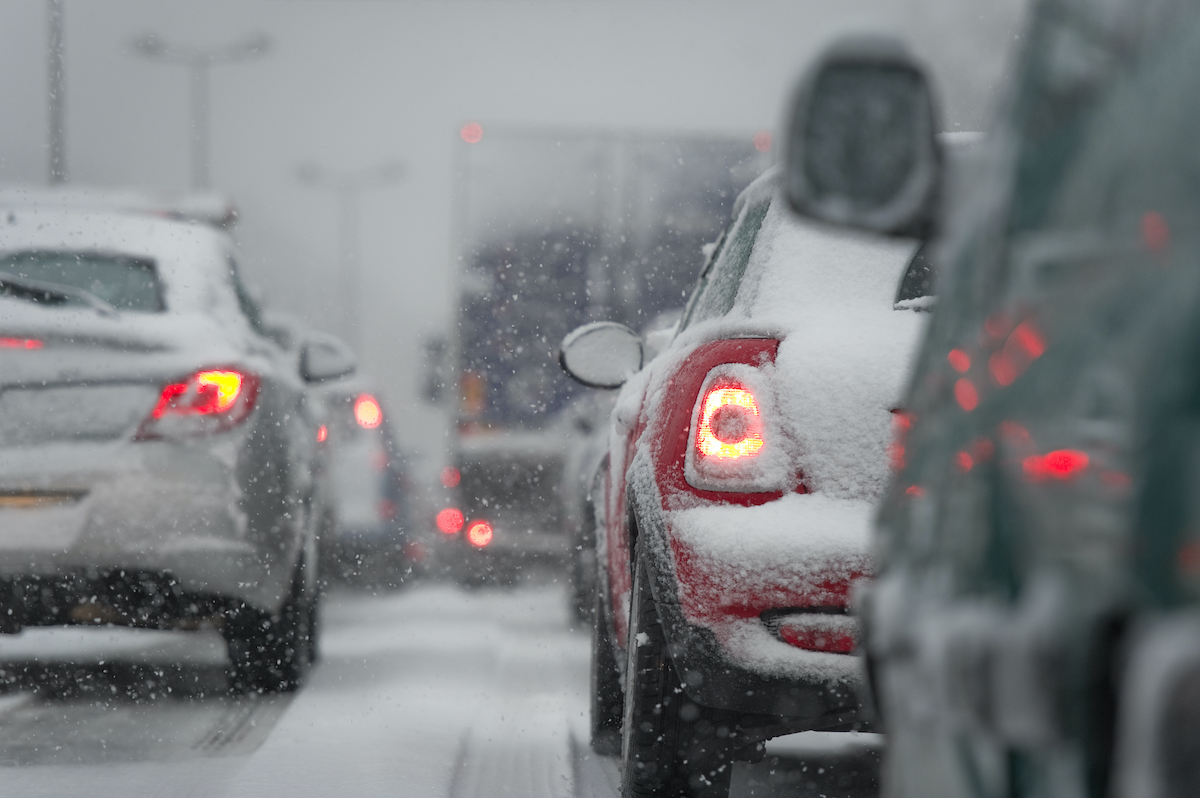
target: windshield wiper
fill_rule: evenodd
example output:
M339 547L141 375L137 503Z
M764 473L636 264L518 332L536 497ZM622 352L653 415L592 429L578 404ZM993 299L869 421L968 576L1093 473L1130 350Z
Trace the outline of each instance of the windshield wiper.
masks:
M0 293L39 303L56 304L75 299L80 300L101 314L108 316L115 316L119 313L115 307L95 294L84 289L52 282L33 280L16 276L0 270Z

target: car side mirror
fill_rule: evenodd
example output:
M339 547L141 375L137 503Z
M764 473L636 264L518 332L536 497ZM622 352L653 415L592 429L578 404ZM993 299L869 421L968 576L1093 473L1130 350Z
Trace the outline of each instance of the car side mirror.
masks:
M822 221L894 236L927 237L932 229L941 176L942 156L936 138L937 125L935 99L925 70L900 41L884 37L859 37L840 40L824 52L805 73L794 93L785 140L785 191L788 202L797 213Z
M353 373L357 367L356 357L349 347L336 338L326 335L312 336L303 344L300 354L299 375L307 382L313 383L327 381L345 377Z
M589 387L610 389L622 386L631 375L640 370L643 364L644 353L641 339L634 331L623 325L613 322L594 322L577 328L564 338L560 348L559 361L564 371L575 380Z

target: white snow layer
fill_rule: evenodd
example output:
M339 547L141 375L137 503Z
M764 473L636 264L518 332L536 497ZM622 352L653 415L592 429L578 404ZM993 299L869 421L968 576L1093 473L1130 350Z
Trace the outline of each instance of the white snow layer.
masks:
M767 404L780 414L779 443L789 450L778 485L800 472L810 494L787 494L779 500L757 507L704 503L667 496L669 525L689 568L704 576L680 585L681 603L688 618L709 627L750 667L765 672L802 673L833 681L855 676L858 658L797 649L775 639L749 607L788 607L840 602L842 585L854 575L870 573L869 532L873 509L889 478L888 446L892 435L892 410L899 406L912 355L929 314L894 308L895 290L916 247L912 242L884 239L796 219L777 195L763 222L732 310L723 318L697 324L683 332L663 357L680 360L700 341L748 335L769 335L781 340L774 367L760 370L772 393ZM668 380L676 368L659 368L647 392L652 417L671 394ZM746 191L744 203L778 190L778 174L768 173Z

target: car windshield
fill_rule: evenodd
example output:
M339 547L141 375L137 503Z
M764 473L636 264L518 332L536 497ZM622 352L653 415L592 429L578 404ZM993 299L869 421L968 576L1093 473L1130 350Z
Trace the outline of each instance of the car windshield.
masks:
M0 256L0 272L32 286L65 287L86 292L123 311L160 312L164 310L161 287L155 264L147 259L109 253L42 250L27 250ZM65 303L83 304L81 296L66 296Z

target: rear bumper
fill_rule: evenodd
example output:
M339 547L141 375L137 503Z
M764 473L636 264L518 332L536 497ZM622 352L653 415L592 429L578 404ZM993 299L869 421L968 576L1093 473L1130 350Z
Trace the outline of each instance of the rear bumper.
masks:
M150 442L47 446L34 450L0 449L0 492L18 497L39 491L56 498L31 507L10 500L0 511L0 583L11 586L39 582L64 595L87 581L102 585L109 574L141 574L164 583L182 595L247 604L266 611L276 610L285 593L301 542L294 526L269 517L253 525L242 508L243 494L236 479L233 441L225 440L225 447Z
M815 604L791 594L780 585L761 585L764 574L751 571L733 574L725 583L719 599L711 589L698 597L695 584L681 584L676 532L669 527L668 513L650 511L639 514L638 547L647 557L654 596L675 667L688 696L703 705L746 713L786 718L789 730L869 728L860 690L864 678L860 656L802 650L777 639L760 616L761 612ZM691 561L692 577L704 567ZM720 568L722 564L709 562L709 568Z

